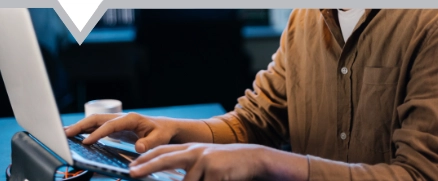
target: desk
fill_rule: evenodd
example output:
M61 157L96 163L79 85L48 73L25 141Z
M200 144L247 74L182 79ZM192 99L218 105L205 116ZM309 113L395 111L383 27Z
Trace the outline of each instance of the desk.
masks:
M213 116L220 115L225 113L225 111L220 104L213 103L211 104L201 104L193 105L177 106L156 108L140 109L136 109L124 110L124 112L135 112L146 115L155 116L164 116L176 118L199 119L204 119L209 118ZM0 135L0 153L1 153L0 160L0 180L5 179L5 170L7 166L11 163L11 144L10 142L14 133L25 130L19 126L14 118L10 118L0 118L0 129L1 127ZM80 120L84 117L84 113L74 113L70 114L65 114L61 115L62 120L64 125L69 125L74 123Z

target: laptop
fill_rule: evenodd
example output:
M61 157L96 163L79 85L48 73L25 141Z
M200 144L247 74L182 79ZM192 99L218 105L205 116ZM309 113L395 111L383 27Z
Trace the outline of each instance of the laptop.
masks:
M68 164L77 168L96 172L105 175L130 180L135 180L129 177L129 170L128 166L131 160L126 157L122 157L113 149L107 147L99 143L92 145L84 145L81 143L82 135L72 138L67 138L64 131L61 119L46 70L35 32L28 9L24 8L0 8L0 69L15 117L19 125L51 151L61 158ZM174 181L183 179L182 172L164 171L152 174L140 180L167 180ZM130 154L135 158L139 154L133 153L125 153Z

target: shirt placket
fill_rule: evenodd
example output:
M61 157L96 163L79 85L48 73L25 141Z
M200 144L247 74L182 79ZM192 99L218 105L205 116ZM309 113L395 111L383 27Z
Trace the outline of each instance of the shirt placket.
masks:
M351 86L351 60L350 62L351 57L348 53L348 51L342 50L337 62L338 62L336 73L337 75L337 105L337 111L336 140L336 144L338 152L338 159L343 161L347 161L348 147L348 143L350 139L350 131L349 127L351 120L351 109L352 105L351 100ZM336 20L337 15L335 14L336 10L322 10L322 14L327 26L340 48L344 47L345 43L342 36L342 33Z
M343 52L338 62L338 68L337 85L338 89L337 94L337 118L338 116L337 125L337 136L339 158L342 160L347 161L348 157L348 144L350 140L351 131L350 127L352 120L352 91L351 70L352 64L354 60L354 53Z
M336 140L339 159L344 161L348 161L348 153L349 143L351 136L351 127L353 119L352 74L352 66L355 60L357 52L357 39L360 33L357 29L361 26L366 25L367 20L370 20L379 10L365 10L365 16L360 19L351 35L354 40L350 41L344 42L340 28L336 20L337 17L336 10L321 10L322 14L326 23L339 46L342 47L342 51L338 60L337 73L337 128L336 132L337 136Z

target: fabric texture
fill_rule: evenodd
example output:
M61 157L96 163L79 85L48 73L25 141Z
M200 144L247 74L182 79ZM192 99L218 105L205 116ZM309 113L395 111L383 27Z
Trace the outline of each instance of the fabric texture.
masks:
M438 10L416 10L412 9L400 10L365 10L365 14L360 19L347 42L343 38L338 21L336 9L294 9L292 13L287 27L282 34L280 45L267 69L258 73L253 84L253 90L248 90L239 99L234 111L214 118L215 122L206 121L215 134L214 143L255 143L278 148L284 143L289 143L293 152L305 155L309 158L309 172L310 180L438 180L438 31Z

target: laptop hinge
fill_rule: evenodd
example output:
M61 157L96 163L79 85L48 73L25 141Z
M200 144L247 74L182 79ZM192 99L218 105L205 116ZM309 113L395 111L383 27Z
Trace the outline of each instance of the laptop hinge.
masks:
M8 180L11 181L22 181L26 180L31 181L45 181L54 180L55 173L59 167L67 165L67 163L56 156L45 148L33 138L29 133L25 132L17 132L13 137L11 143L12 155L11 153L12 165L10 171L11 174Z

